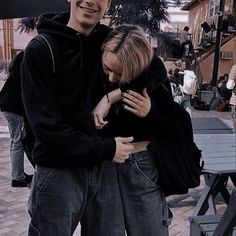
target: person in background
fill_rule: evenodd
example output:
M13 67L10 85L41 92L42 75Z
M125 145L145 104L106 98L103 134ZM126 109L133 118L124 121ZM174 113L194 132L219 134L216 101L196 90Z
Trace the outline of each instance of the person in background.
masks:
M186 45L188 45L190 41L189 27L187 26L186 25L181 33L180 38L181 51L180 54L181 54L180 57L187 56L186 47Z
M113 208L110 210L105 228L97 226L92 235L101 236L120 236L123 231L123 217L116 177L116 172L114 162L124 162L133 150L132 137L114 137L103 140L97 136L93 118L91 114L94 102L99 95L98 87L103 87L100 83L99 72L101 68L101 60L100 53L103 40L110 31L108 27L98 23L108 9L111 2L110 0L70 0L70 12L55 14L46 14L41 16L37 25L38 34L42 34L51 39L49 43L35 38L26 46L22 67L22 97L29 124L36 138L33 153L33 159L36 165L29 199L28 208L31 219L28 232L29 236L41 235L46 236L65 236L72 235L82 217L85 207L97 192L100 186L104 184L101 180L102 175L109 175L106 194L107 199L99 195L99 199L106 200L107 205L114 203ZM108 164L113 164L107 172L102 172L103 167ZM57 69L55 78L52 70L53 60ZM49 45L51 46L54 58L52 58ZM93 209L97 212L103 209ZM116 183L111 183L114 179Z
M9 68L9 75L0 93L0 107L3 115L7 122L10 136L10 148L11 170L11 187L29 187L32 179L32 175L29 175L24 172L24 151L22 143L24 123L24 117L23 119L24 114L21 97L18 97L19 93L16 91L17 87L11 86L13 80L21 81L16 77L20 76L20 66L23 56L23 52L20 52L11 62Z
M217 87L221 97L222 97L223 100L228 102L231 96L232 91L228 90L226 85L228 81L229 76L227 73L225 74L219 78L217 85Z
M169 122L173 115L173 101L169 81L167 77L167 73L163 63L160 58L153 56L153 52L144 32L139 26L131 25L122 25L114 29L107 37L102 48L102 53L103 69L107 77L106 84L109 91L117 88L117 93L112 96L110 94L104 96L96 107L93 112L95 123L100 135L104 138L110 138L118 135L134 137L133 145L134 149L127 159L123 164L116 164L119 188L121 195L123 206L125 225L125 229L128 236L146 235L150 236L159 235L164 236L168 235L168 226L170 223L168 220L168 209L165 197L161 187L158 183L158 177L157 164L150 151L153 140L156 139L164 140L170 126ZM87 229L91 228L99 223L97 215L95 211L97 202L91 202L85 211L84 218L82 221L82 232L84 223ZM114 207L111 202L108 207ZM106 208L103 213L106 214Z
M235 134L236 130L236 64L234 64L231 69L230 71L228 80L226 85L228 89L232 91L232 94L230 98L230 102L229 102L231 106L231 114L233 125L233 131Z

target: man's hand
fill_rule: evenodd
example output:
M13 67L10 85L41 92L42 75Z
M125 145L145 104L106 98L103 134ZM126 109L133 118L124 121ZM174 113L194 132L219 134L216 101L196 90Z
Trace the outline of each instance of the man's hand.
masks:
M143 91L143 96L138 93L131 90L130 90L127 92L122 94L122 101L128 105L124 105L124 109L125 109L131 112L137 116L141 118L145 117L149 112L151 108L151 103L149 95L147 94L146 87Z
M133 141L133 137L121 138L123 137L117 137L116 139L115 137L116 145L116 150L115 155L112 162L121 163L125 162L125 160L129 158L129 156L133 150L134 148L132 144L130 143Z

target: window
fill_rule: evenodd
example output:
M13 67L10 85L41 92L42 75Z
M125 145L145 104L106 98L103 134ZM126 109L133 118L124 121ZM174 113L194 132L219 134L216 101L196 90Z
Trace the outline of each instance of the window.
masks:
M209 17L211 17L218 14L220 2L220 0L212 0L210 1L209 10Z

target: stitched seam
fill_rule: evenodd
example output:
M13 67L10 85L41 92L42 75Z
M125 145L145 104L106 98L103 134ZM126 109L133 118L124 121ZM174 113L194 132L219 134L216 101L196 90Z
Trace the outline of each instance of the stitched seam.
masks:
M40 35L37 35L44 39L48 46L52 57L53 67L53 72L54 74L56 70L55 69L55 61L53 51L51 46L47 39L42 35L38 34Z

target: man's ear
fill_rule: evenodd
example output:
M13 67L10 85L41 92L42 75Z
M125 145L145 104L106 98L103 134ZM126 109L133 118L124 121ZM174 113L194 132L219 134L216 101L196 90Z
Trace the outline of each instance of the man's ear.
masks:
M108 0L107 7L106 13L107 11L108 13L109 7L110 9L111 1L113 0Z

